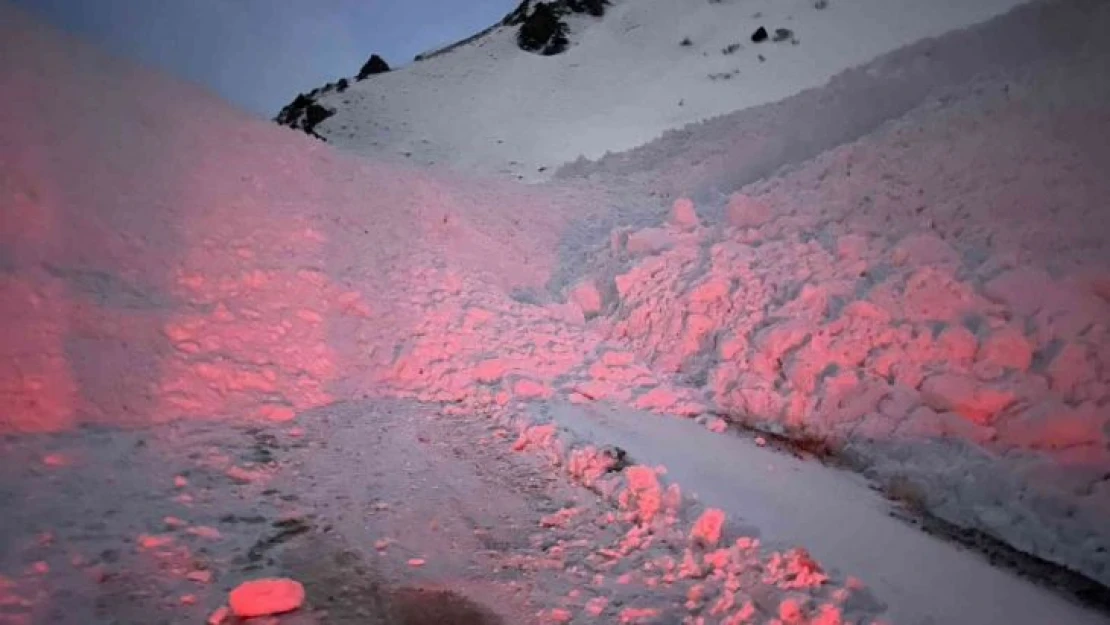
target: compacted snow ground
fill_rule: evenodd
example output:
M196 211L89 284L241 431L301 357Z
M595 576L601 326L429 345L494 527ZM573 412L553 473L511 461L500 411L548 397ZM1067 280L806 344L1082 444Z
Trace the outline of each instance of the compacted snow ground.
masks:
M228 591L245 580L287 576L305 585L307 600L302 609L279 620L291 624L440 623L493 624L497 623L680 622L686 614L776 614L781 610L820 610L825 623L837 623L841 614L861 621L883 610L858 583L821 573L816 562L745 539L732 547L717 533L704 545L693 541L702 535L675 517L676 508L655 510L649 500L660 495L611 475L612 500L601 499L582 484L599 489L612 459L595 455L567 475L552 470L545 456L526 453L511 426L484 415L448 418L427 405L376 400L331 405L302 414L295 425L230 425L189 422L135 429L88 427L61 434L11 438L4 442L0 480L6 513L0 522L0 623L202 623L226 601ZM813 576L803 584L795 581L800 572Z
M814 527L844 532L805 481L840 480L809 464L782 482L781 499L816 521L812 526L761 510L765 489L706 479L686 434L670 442L576 438L550 422L547 409L618 407L683 416L717 434L739 424L825 442L906 501L955 523L977 528L1106 583L1107 555L1105 204L1106 56L1099 46L978 82L871 135L725 198L661 203L645 191L599 182L530 187L367 162L231 110L207 94L105 57L2 7L0 90L11 96L0 114L0 267L2 460L0 542L0 618L5 622L198 622L226 601L225 591L243 578L281 574L306 584L305 607L277 622L430 622L403 612L431 592L478 622L781 623L868 622L930 614L940 623L993 618L986 603L884 576L891 559L854 554ZM840 511L908 541L903 546L954 579L981 562L891 523L886 506L862 500ZM989 571L973 580L1050 622L1098 622L1099 616L1017 582L1010 572ZM721 438L736 463L763 463L763 453ZM1073 20L1105 19L1085 5L1067 5Z

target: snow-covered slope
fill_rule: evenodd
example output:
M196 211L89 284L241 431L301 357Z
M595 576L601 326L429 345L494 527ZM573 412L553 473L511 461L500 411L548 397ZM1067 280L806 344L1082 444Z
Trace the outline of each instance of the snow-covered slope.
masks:
M558 166L582 156L591 159L644 144L672 128L779 99L826 82L831 76L903 45L981 21L1021 4L1021 0L981 0L974 2L915 2L911 0L834 0L817 8L812 0L726 0L614 0L601 18L577 13L566 18L571 46L560 55L545 56L520 50L517 26L502 26L470 43L357 84L344 93L330 92L315 96L319 105L336 112L315 129L332 144L365 155L403 159L488 174L502 174L530 181L547 178ZM768 40L756 44L751 37L760 26L770 32ZM776 29L787 29L792 33L776 43Z
M552 425L519 422L563 400L691 417L716 433L743 424L822 440L863 459L864 467L907 503L1083 572L1091 601L1104 604L1110 577L1106 214L1110 42L1093 37L1042 63L1016 65L928 102L882 130L723 197L670 205L625 189L530 185L363 160L300 134L234 112L211 95L120 63L39 26L0 5L0 430L28 494L87 485L73 475L112 475L94 438L55 456L54 441L28 432L65 433L81 440L89 430L80 427L243 421L282 439L319 420L322 411L371 439L350 421L391 418L366 408L399 402L403 417L479 421L454 439L442 425L404 434L473 450L486 445L553 458L559 467L613 501L612 510L549 507L520 543L535 546L501 571L550 571L533 600L549 609L547 622L863 622L901 599L880 590L914 584L914 576L862 582L878 592L877 602L849 581L850 559L824 566L782 542L804 538L745 525L744 499L726 497L726 519L706 507L721 481L685 478L703 467L655 437L632 459L598 440L565 445ZM65 609L65 579L96 574L81 548L32 534L62 518L0 515L0 599L5 607L41 604L46 596ZM1042 16L1068 34L1110 24L1110 10L1095 0L1048 4ZM194 467L215 489L258 477L216 446ZM224 514L200 491L172 495L181 515ZM1055 615L1049 622L1099 622L1101 615L1025 596ZM815 519L827 512L805 497L806 487L769 492ZM320 470L332 486L376 478L340 462ZM412 567L395 550L377 556L405 575L436 575L435 561ZM927 611L930 600L983 607L1007 598L912 595ZM393 474L390 489L412 490L409 515L440 504ZM722 436L717 455L760 460ZM715 125L682 135L694 143L713 143ZM370 452L343 436L350 455L376 452L390 444L368 442ZM221 575L229 572L220 547L205 546ZM190 446L172 432L158 443L171 451ZM140 531L161 531L163 519L144 516ZM175 457L174 472L193 466L193 459ZM158 493L178 487L164 474Z

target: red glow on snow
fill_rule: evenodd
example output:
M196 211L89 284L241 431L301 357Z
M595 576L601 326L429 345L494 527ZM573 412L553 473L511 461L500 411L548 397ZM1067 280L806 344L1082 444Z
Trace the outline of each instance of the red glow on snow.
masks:
M704 225L690 200L675 202L668 225L611 232L609 250L621 274L580 276L562 293L546 293L571 215L522 190L497 196L494 182L441 181L429 174L358 163L283 140L245 119L184 109L166 88L132 103L145 84L96 88L105 77L86 67L65 84L97 98L56 98L47 79L15 86L52 123L5 126L5 138L27 149L11 156L12 201L1 208L0 239L0 433L62 432L87 423L132 426L186 419L237 419L286 424L308 409L351 398L405 398L442 406L442 414L523 413L531 401L609 402L667 414L698 418L715 432L728 429L723 418L801 431L834 442L857 436L878 444L957 439L1003 454L1034 452L1053 467L1105 468L1110 335L1105 281L1064 279L1016 262L1016 250L986 249L981 273L965 269L964 255L919 216L833 215L839 205L813 206L811 197L733 194L721 225ZM655 588L689 581L688 604L739 624L753 617L754 607L737 589L764 585L791 592L812 592L829 579L804 549L761 554L757 541L726 538L724 513L710 508L689 527L680 522L681 492L657 467L633 466L614 472L618 459L594 447L566 450L554 424L522 426L512 449L556 459L575 479L613 499L620 510L598 520L569 507L538 520L549 531L593 521L619 529L612 544L590 546L596 587L610 577ZM230 610L240 617L289 612L304 603L304 589L293 580L260 580L235 589ZM212 581L174 534L139 534L136 549L161 569L202 584ZM266 468L239 466L233 457L203 453L199 465L242 486L270 479ZM783 623L841 621L837 606L803 606L789 597L772 607ZM658 618L655 609L613 605L597 596L575 608L630 624ZM612 569L667 535L684 552L614 576ZM0 579L0 602L41 603L44 591L31 579ZM165 525L205 544L223 541L220 530L171 517ZM175 502L188 511L195 497L185 477L174 480ZM50 454L41 463L55 473L81 464ZM565 552L552 548L541 566L565 568ZM411 569L431 570L423 558L411 558Z
M296 610L305 602L305 588L295 580L280 578L247 581L241 584L231 591L229 598L229 605L232 613L239 618L251 618L286 613Z

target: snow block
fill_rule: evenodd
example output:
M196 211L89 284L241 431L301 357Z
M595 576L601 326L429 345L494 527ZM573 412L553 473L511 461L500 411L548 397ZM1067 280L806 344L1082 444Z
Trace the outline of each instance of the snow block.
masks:
M584 316L588 319L598 315L602 312L604 304L603 294L594 280L587 279L575 286L571 291L570 296L570 300L580 308Z
M977 361L1003 368L1016 370L1020 372L1026 372L1031 364L1033 356L1033 348L1030 342L1022 332L1012 326L1008 326L993 333L984 343L977 355Z
M1092 401L1074 409L1059 401L1048 400L1005 420L999 427L1000 442L1023 448L1040 449L1054 449L1091 444L1100 446L1106 443L1106 428L1110 423L1110 417L1105 410L1101 410Z
M671 223L680 228L687 230L692 230L698 227L700 223L693 201L687 198L678 198L673 204L671 214Z
M950 245L935 235L928 233L921 233L908 236L901 240L895 248L893 253L896 261L913 266L939 266L951 268L958 267L961 263L961 258L958 252Z
M229 596L229 603L232 613L239 618L250 618L287 613L299 609L304 602L305 594L303 586L297 581L285 578L269 578L245 582L232 590Z
M648 228L630 233L625 243L625 248L628 253L635 256L644 256L658 254L674 246L674 239L669 231L661 228Z
M945 373L932 376L925 380L921 387L922 400L930 407L939 412L954 412L975 423L982 425L990 425L998 413L1014 401L1014 395L1009 392L984 386L972 377L958 374Z
M727 217L729 225L739 228L759 227L769 221L771 217L770 211L765 204L742 193L735 193L730 198L727 209Z

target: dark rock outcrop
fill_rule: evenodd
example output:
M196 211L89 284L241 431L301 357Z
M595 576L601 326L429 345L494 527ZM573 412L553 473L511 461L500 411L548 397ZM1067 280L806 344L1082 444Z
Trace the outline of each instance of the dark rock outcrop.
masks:
M570 45L570 31L565 19L568 15L577 14L602 18L605 14L610 0L522 0L520 4L500 22L477 34L438 50L416 56L417 61L433 57L479 39L499 27L519 27L517 34L517 45L523 50L548 56L564 52ZM317 96L333 92L342 93L351 88L351 81L345 78L305 93L301 93L274 118L274 122L299 130L319 139L326 140L314 130L320 123L334 115L337 111L318 102ZM373 53L360 69L354 80L361 81L374 75L388 72L392 69L381 56Z
M517 8L502 20L503 26L519 26L517 37L518 46L523 50L549 56L561 53L569 46L569 29L564 19L569 14L585 14L602 18L609 0L556 0L548 2L533 2L533 0L523 0Z
M323 106L314 100L314 96L322 90L315 90L307 94L299 94L292 103L283 108L273 120L279 124L302 131L318 139L325 141L327 140L315 132L315 127L328 118L334 115L336 111Z
M372 75L389 72L391 68L383 58L376 54L372 54L371 56L361 68L356 76L356 80L360 81L365 79Z
M605 7L608 3L607 0L566 0L566 5L572 12L579 13L585 13L595 17L603 17L605 12Z
M333 92L344 93L350 86L351 81L345 77L330 83L306 93L301 93L288 105L283 108L274 119L276 123L302 131L321 140L327 141L314 130L323 121L336 114L336 110L320 104L317 100L317 96ZM363 80L372 75L388 72L390 68L384 59L377 54L373 54L360 70L355 80Z
M569 44L567 37L567 27L549 4L538 4L522 24L517 35L517 42L520 48L527 51L539 53L546 56L556 55L564 51Z

